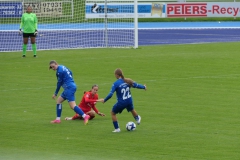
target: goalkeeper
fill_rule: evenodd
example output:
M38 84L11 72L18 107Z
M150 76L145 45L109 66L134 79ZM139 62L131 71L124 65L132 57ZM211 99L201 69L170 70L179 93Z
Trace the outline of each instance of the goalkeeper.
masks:
M29 37L30 37L32 46L33 54L34 54L33 58L34 57L38 56L36 54L37 47L36 46L36 37L38 33L37 28L37 23L38 23L37 19L36 14L32 13L32 7L30 6L28 6L26 11L27 12L23 14L21 18L21 22L19 31L19 35L22 35L23 33L23 48L22 46L23 53L22 57L26 57L26 53L28 41ZM23 32L22 30L23 28Z

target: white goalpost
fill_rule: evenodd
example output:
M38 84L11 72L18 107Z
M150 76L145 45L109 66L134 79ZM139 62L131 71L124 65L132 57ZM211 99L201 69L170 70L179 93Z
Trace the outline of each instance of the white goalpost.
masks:
M68 49L87 48L138 48L138 27L137 0L0 0L0 35L2 38L0 45L0 52L15 51L22 51L22 36L18 36L19 25L20 27L21 16L26 10L28 6L32 6L32 12L36 14L38 19L38 35L36 39L37 49L40 50ZM28 45L28 50L31 50L31 45Z

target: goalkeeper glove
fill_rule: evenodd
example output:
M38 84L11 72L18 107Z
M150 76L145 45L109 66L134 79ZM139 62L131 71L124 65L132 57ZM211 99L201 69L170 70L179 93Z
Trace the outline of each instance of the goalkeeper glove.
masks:
M37 36L38 32L39 31L35 30L34 35Z
M22 31L23 30L19 29L19 35L22 35Z

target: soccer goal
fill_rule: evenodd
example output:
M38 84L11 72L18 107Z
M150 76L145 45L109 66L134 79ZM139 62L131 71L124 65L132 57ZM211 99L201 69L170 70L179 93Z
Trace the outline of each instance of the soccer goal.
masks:
M32 11L37 15L38 21L38 35L36 39L37 47L38 50L68 49L89 48L138 48L138 29L137 0L0 0L0 19L1 23L0 28L1 43L0 44L0 52L13 51L22 51L22 36L18 36L19 25L20 27L21 16L26 10L28 6L32 6ZM31 45L28 45L28 50L31 50Z

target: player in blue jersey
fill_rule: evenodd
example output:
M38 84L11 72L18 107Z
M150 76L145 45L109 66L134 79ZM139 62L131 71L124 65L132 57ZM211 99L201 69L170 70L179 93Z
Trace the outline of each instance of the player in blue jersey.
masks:
M113 123L115 130L112 132L120 132L120 128L119 127L117 118L116 114L120 113L125 109L127 109L127 111L132 113L133 117L134 117L138 124L140 124L141 118L134 109L133 102L130 89L131 87L135 88L144 89L146 90L147 89L146 85L142 85L135 82L132 79L128 78L124 78L124 76L122 70L118 68L119 69L116 69L114 73L116 78L117 78L117 81L114 82L110 91L110 92L105 99L102 99L103 104L104 103L112 97L116 90L117 102L113 107L111 113Z
M55 99L59 91L61 86L64 90L57 100L56 109L57 116L55 120L51 121L51 123L61 123L60 117L61 119L62 106L62 102L66 100L68 100L68 101L70 108L74 110L77 114L81 115L84 119L84 123L85 125L87 124L90 117L90 116L85 114L76 104L75 99L75 93L77 89L76 85L73 79L73 76L71 70L66 67L62 65L58 65L58 64L55 60L51 60L49 64L49 69L54 69L52 70L56 71L57 83L57 87L54 94L53 94L52 98Z

